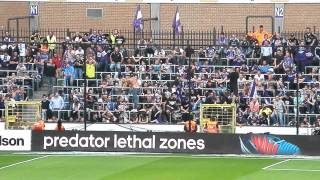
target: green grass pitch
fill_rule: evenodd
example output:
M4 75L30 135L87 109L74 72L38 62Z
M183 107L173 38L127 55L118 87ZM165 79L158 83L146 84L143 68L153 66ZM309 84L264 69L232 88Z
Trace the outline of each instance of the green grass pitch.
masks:
M87 155L28 155L6 154L0 154L0 180L320 180L320 160L267 158L218 157L202 156L180 155L101 155L97 156Z

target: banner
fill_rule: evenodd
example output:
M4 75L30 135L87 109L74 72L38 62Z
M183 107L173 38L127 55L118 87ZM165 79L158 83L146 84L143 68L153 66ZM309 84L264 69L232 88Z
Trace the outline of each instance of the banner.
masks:
M32 151L75 151L98 152L135 152L158 153L181 153L204 154L250 154L273 155L320 155L320 136L279 136L267 134L204 134L198 133L194 134L180 133L172 133L168 132L164 133L142 132L101 132L97 131L87 132L82 132L72 131L66 132L47 131L43 132L32 132Z
M31 131L27 130L3 130L5 131L0 131L0 151L30 151L31 149Z
M230 134L220 135L197 134L175 133L163 133L141 132L78 132L74 131L58 133L55 131L46 131L42 133L36 132L32 132L32 151L74 151L103 152L139 152L162 153L198 153L202 154L209 153L215 153L215 154L223 152L229 154L234 153L241 154L240 145L236 136ZM236 142L238 143L229 143L229 141Z

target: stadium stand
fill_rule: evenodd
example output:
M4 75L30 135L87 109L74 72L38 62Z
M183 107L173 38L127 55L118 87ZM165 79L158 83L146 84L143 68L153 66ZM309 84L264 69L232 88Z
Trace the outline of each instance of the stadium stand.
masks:
M45 120L50 122L57 118L67 121L83 121L84 98L87 104L88 120L94 122L117 123L182 123L184 115L189 113L189 107L198 121L200 104L225 104L237 103L237 125L279 126L295 126L295 115L299 110L301 121L301 126L313 126L320 111L319 81L320 61L320 50L316 36L308 28L303 37L296 38L294 33L281 35L277 33L272 34L265 32L261 26L258 31L241 35L220 33L218 38L210 44L203 44L199 46L189 46L177 43L175 47L170 43L163 45L157 44L151 39L140 39L129 47L126 38L117 29L111 33L92 30L88 33L73 33L63 39L55 36L55 32L34 32L31 37L24 41L11 36L9 32L3 34L0 53L1 69L0 87L1 91L0 104L0 109L4 110L4 100L18 101L32 99L40 99L44 88L46 93L42 98L42 115ZM87 81L87 97L83 97L84 81ZM86 61L86 74L84 74L84 61ZM191 94L188 93L191 86Z

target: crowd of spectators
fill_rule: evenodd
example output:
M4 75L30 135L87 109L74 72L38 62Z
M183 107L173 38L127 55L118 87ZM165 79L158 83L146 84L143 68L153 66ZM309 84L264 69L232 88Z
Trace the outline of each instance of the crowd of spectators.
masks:
M138 40L134 49L126 49L126 39L117 29L108 35L100 31L89 33L77 33L59 42L51 31L47 36L42 36L38 33L34 33L27 44L21 40L16 40L7 33L3 38L0 55L1 69L18 70L22 71L35 70L41 75L41 79L49 88L49 94L44 95L42 101L42 108L47 112L43 115L49 120L56 116L73 121L83 121L84 98L87 103L87 110L90 121L137 123L141 122L150 123L176 123L182 121L185 114L192 112L196 117L201 103L216 104L237 103L237 124L242 125L260 125L295 126L295 118L289 114L295 114L297 110L302 114L318 114L320 110L319 83L320 79L319 72L320 48L317 47L318 43L317 38L308 27L303 39L297 39L293 33L288 37L283 37L279 33L271 34L266 32L261 25L257 32L248 34L244 37L228 36L222 34L217 41L206 47L176 47L172 49L166 49L157 45L151 38ZM87 97L83 97L83 87L84 77L88 80ZM296 88L299 88L299 97L296 96Z

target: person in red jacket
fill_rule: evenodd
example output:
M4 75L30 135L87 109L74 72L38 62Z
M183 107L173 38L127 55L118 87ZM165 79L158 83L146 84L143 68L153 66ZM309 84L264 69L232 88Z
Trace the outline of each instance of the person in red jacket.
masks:
M58 78L62 77L62 61L61 57L58 56L57 53L54 53L54 55L52 59L52 63L55 65L56 69L56 78Z

